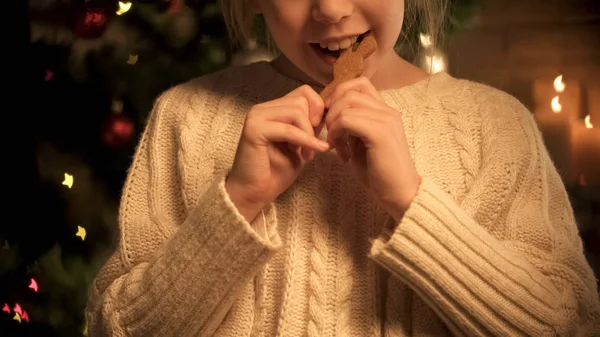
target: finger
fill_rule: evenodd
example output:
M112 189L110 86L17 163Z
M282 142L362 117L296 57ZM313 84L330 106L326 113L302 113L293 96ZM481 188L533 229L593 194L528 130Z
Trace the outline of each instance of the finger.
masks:
M306 116L307 115L305 111L301 106L296 105L291 107L277 106L272 106L262 114L269 120L292 124L298 127L310 135L314 137L314 130ZM299 146L295 144L288 143L289 150L294 153L298 153L307 161L310 154L303 149L301 152L298 152ZM305 101L303 97L298 99Z
M294 125L301 129L311 136L314 136L314 130L312 126L306 116L305 112L299 107L294 106L290 107L274 107L266 109L262 112L262 117L268 121L274 121L286 123Z
M301 153L302 157L305 161L309 161L313 160L315 155L315 151L309 148L305 147L303 147Z
M314 127L318 126L322 118L324 110L324 103L322 97L310 86L305 84L299 87L283 97L301 97L305 98L308 106L308 116L311 123Z
M286 142L301 147L306 147L321 152L329 150L329 144L315 137L310 135L294 125L273 121L268 121L263 129L263 136L270 142Z
M378 133L381 128L381 122L373 115L371 110L354 108L347 108L349 109L344 109L342 113L338 115L338 118L332 121L328 126L328 143L332 146L336 145L340 142L342 142L346 134L360 138L365 145L366 146L373 144Z
M363 76L359 76L359 77L340 83L326 101L325 108L329 108L332 102L336 100L342 95L348 91L353 90L367 95L378 101L383 101L377 90L372 83L367 77Z
M346 92L332 103L325 118L327 124L328 123L337 118L341 110L348 108L360 108L369 109L373 111L381 110L385 108L383 101L379 101L375 100L370 96L366 94L352 90Z
M315 137L319 137L321 133L321 132L325 126L325 121L326 120L322 119L317 127L314 128L314 133ZM310 150L309 151L310 153L308 161L309 160L313 160L315 156L315 155L314 151Z
M281 98L271 101L265 102L260 104L260 109L267 109L270 111L276 108L282 109L286 108L293 107L301 111L304 118L310 121L309 116L309 104L306 98L299 95L293 96L285 96Z
M310 161L310 160L314 159L314 155L315 151L313 149L306 147L301 147L298 145L288 143L288 147L292 152L297 153L306 161Z

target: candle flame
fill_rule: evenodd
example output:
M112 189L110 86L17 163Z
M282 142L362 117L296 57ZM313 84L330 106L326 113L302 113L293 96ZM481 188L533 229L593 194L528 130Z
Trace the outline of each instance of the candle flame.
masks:
M560 93L564 92L564 91L566 87L565 83L563 81L563 75L559 75L554 81L554 87L556 91L556 92Z
M590 119L592 117L589 115L588 114L585 118L585 122L586 128L593 128L593 126Z
M557 96L553 98L551 103L553 112L556 113L560 113L562 110L562 106L559 102L559 96Z

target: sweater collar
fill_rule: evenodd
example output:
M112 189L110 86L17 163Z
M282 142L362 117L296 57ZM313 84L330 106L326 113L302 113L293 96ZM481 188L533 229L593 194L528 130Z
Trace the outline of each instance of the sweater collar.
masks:
M439 72L428 77L428 78L404 87L387 89L378 92L381 96L388 104L392 104L402 110L407 109L412 106L420 105L440 94L447 88L451 87L450 83L456 80L446 72ZM282 96L305 83L289 77L281 73L267 61L260 61L250 65L256 68L256 73L261 75L255 77L252 86L253 87L263 93L268 93L264 99L269 100ZM319 85L310 85L317 92L323 91L323 86ZM276 90L264 90L265 87L272 88Z

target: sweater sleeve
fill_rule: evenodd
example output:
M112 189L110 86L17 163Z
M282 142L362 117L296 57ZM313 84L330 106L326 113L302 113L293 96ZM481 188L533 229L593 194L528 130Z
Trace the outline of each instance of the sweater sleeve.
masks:
M415 198L399 223L374 241L371 250L372 258L415 291L440 317L456 335L483 336L600 336L600 306L595 276L584 256L582 245L565 188L543 145L540 132L528 110L513 100L505 100L501 106L507 107L507 113L481 116L488 126L482 127L482 165L465 198L459 203L441 189L431 177L425 176Z
M177 163L178 146L176 131L181 120L175 115L184 101L174 88L168 91L158 99L137 149L124 188L119 217L119 239L117 248L101 269L91 285L86 310L86 319L90 336L208 336L214 333L240 293L280 246L281 242L276 230L276 215L274 205L270 205L252 223L248 223L234 206L225 190L225 174L215 175L210 186L206 186L196 205L188 209L184 206Z

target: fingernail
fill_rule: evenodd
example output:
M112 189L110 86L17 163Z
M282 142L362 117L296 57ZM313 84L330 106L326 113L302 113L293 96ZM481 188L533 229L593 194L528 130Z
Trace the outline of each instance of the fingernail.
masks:
M316 142L316 144L320 147L324 149L328 149L329 147L329 143L326 142L319 139L317 139Z

